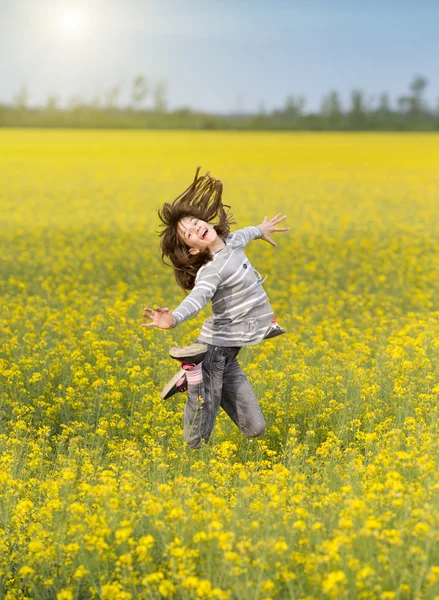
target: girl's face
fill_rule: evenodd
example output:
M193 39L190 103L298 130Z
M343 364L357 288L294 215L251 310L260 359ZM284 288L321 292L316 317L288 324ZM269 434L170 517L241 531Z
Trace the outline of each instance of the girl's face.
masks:
M178 224L178 232L180 236L190 248L189 253L195 254L208 248L217 240L218 236L214 228L208 223L194 217L185 217L180 220Z

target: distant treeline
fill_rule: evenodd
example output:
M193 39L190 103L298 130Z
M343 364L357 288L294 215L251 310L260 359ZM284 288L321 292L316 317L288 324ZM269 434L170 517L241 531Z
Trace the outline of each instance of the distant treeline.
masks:
M167 87L163 81L157 82L151 90L145 77L139 74L133 81L131 92L131 105L122 107L117 104L121 89L114 85L103 97L86 102L78 98L72 98L67 107L60 107L58 97L49 96L45 107L33 108L29 107L29 94L25 88L21 89L11 104L0 105L0 127L110 128L267 130L415 130L420 131L439 130L439 105L433 108L423 99L428 82L425 77L418 75L413 78L407 94L399 97L393 107L388 93L381 94L374 102L361 90L352 90L349 107L343 107L339 93L333 90L323 98L319 112L305 112L306 101L304 97L291 95L287 97L283 107L267 112L262 105L255 114L244 114L240 113L224 115L205 113L186 108L171 111L167 110ZM146 107L145 102L151 95L151 107Z

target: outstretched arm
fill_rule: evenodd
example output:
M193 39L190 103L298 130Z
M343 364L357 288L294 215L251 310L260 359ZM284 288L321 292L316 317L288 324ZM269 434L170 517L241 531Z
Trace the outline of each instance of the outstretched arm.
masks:
M189 295L184 299L176 309L172 312L167 308L158 308L152 309L145 306L143 316L151 318L151 322L142 324L143 327L150 327L154 326L164 329L170 329L184 321L198 314L201 310L213 296L221 281L221 277L216 270L207 266L203 271Z
M276 228L276 225L286 218L286 214L282 217L280 213L268 221L266 216L263 222L257 226L249 226L239 230L235 231L231 234L233 240L231 244L236 244L239 246L245 246L251 241L259 238L264 240L276 247L277 245L270 237L272 232L280 232L289 230L289 228Z
M232 245L245 246L251 241L257 239L261 237L261 231L258 227L254 226L248 226L242 229L231 232Z

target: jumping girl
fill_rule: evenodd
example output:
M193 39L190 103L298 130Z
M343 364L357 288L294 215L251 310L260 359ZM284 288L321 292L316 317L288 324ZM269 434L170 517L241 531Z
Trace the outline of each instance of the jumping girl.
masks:
M167 385L161 394L162 398L170 397L173 393L187 389L188 395L184 413L184 438L190 447L197 448L209 440L220 405L245 436L254 437L261 435L265 428L264 418L252 388L237 360L237 356L242 346L255 345L262 340L286 333L277 323L262 284L264 280L252 267L244 252L245 245L252 240L260 238L277 247L270 234L289 230L275 226L287 217L278 214L267 222L266 216L261 224L230 233L231 214L224 209L231 209L222 203L222 183L207 174L200 178L198 167L193 183L171 204L166 202L158 213L165 228L160 232L163 263L173 267L177 283L185 290L190 292L176 309L144 307L143 316L152 320L142 326L169 329L196 315L210 299L213 315L204 322L197 343L184 347L173 346L168 353L180 362L182 368ZM164 260L170 259L171 265Z

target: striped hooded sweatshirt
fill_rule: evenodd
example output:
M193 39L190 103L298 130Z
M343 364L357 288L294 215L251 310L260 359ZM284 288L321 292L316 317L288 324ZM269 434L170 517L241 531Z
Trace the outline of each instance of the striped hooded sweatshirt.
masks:
M244 248L247 243L262 236L262 231L257 227L251 226L231 233L224 241L226 246L213 255L213 260L202 266L197 273L194 287L188 295L173 312L177 325L194 316L210 301L213 315L203 323L200 336L197 341L218 346L238 347L256 344L265 338L279 335L286 332L277 324L267 296L262 286L262 280L252 267L244 252Z

